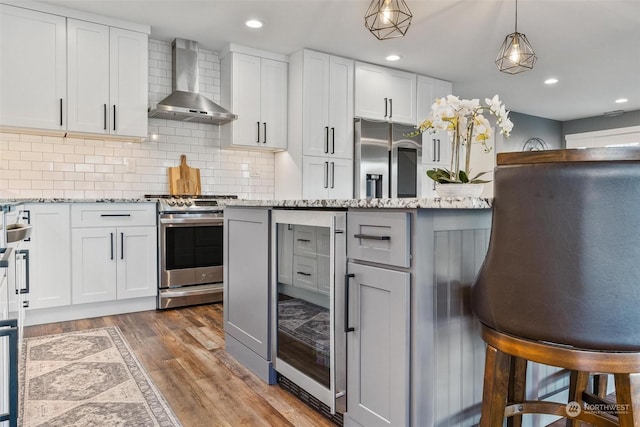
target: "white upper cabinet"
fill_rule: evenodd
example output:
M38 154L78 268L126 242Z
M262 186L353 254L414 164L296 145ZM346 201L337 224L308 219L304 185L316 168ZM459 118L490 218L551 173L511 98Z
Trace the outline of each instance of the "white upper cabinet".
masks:
M67 72L69 101L68 110L68 128L82 132L109 133L109 125L109 27L84 21L69 19L67 27L69 67Z
M418 125L427 117L435 100L446 96L452 94L452 83L424 76L418 76L417 81L417 120L415 124ZM428 164L432 167L441 167L450 168L451 145L446 131L435 132L435 133L428 131L422 134L423 146L422 160L424 164Z
M569 134L565 136L566 149L575 148L609 147L610 146L640 146L640 126L628 126L630 127L617 128L597 131Z
M83 134L94 134L141 138L147 138L148 70L148 37L147 33L40 12L0 4L0 126L40 129Z
M353 97L354 61L348 59L309 50L300 50L289 57L290 78L289 83L289 144L287 153L277 153L275 160L275 194L276 198L335 199L349 199L353 197Z
M10 127L36 128L49 130L64 131L66 127L66 49L66 19L63 17L0 4L0 125Z
M147 135L147 74L148 42L145 34L78 20L68 19L67 27L68 39L68 113L69 117L68 126L69 131L140 137L144 139Z
M353 73L354 61L317 52L305 50L304 54L303 89L303 146L304 155L327 156L350 159L353 155L353 116L351 112L353 108Z
M307 199L351 199L353 196L353 161L350 159L329 159L317 156L304 156L302 165L303 171L303 180L302 198Z
M229 123L222 125L221 130L222 145L226 147L263 149L272 150L283 150L287 148L287 66L286 62L238 52L230 52L221 59L222 105L237 115L238 119Z
M109 128L111 134L126 136L135 136L143 138L147 137L148 74L148 36L142 33L111 27L110 32L110 105L112 114L110 118Z
M416 108L416 75L411 73L364 63L356 62L355 67L355 116L377 120L384 120L415 125L417 119Z

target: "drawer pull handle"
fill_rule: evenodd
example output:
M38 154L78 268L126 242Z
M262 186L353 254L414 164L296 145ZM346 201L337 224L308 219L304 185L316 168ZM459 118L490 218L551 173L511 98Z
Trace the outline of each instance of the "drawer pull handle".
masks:
M297 239L297 241L302 242L310 243L312 241L308 239Z
M311 273L309 273L298 271L297 274L300 275L307 276L311 276Z
M380 236L361 234L356 234L355 233L354 238L369 240L389 241L392 238L389 236Z
M130 214L101 214L101 217L129 217L132 215Z

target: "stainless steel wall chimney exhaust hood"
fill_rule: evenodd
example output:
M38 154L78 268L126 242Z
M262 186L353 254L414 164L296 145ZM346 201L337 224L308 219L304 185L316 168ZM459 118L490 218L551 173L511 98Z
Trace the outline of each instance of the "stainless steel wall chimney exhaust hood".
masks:
M237 119L237 115L228 111L199 93L198 52L198 42L176 38L172 43L172 93L154 106L148 110L148 117L155 118L202 123L221 124Z

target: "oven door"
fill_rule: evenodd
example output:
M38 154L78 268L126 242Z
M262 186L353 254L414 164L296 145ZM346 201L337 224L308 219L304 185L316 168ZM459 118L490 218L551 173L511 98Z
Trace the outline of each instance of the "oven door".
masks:
M164 289L190 285L221 284L223 280L223 218L221 213L203 213L187 214L160 214L160 288Z

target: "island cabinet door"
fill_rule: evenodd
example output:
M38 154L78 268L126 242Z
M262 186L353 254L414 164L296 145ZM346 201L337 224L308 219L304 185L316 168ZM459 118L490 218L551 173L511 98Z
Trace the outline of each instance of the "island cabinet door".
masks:
M409 379L410 311L409 301L410 291L410 273L350 263L348 264L349 280L346 284L345 297L348 292L348 324L344 326L354 329L347 333L347 412L344 425L373 427L382 426L407 426L409 422Z
M269 359L269 286L270 282L269 275L269 210L258 208L226 208L224 216L224 309L225 333L231 336L265 360Z

